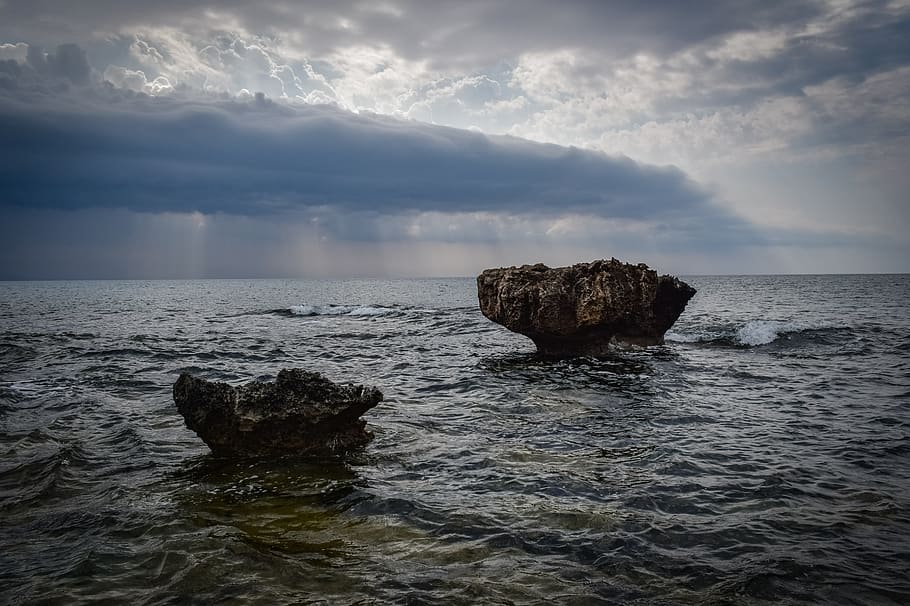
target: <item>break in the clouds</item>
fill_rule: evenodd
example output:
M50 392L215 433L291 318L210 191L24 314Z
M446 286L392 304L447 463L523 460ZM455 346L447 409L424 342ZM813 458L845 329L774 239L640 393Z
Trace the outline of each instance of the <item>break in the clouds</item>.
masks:
M609 255L632 257L681 272L906 270L910 149L910 44L910 4L901 1L757 2L732 3L542 2L305 2L63 2L0 2L0 123L5 145L0 170L0 210L5 216L0 272L9 277L101 275L231 275L287 275L347 273L471 273L483 265L540 260L562 262ZM166 261L192 244L194 262Z

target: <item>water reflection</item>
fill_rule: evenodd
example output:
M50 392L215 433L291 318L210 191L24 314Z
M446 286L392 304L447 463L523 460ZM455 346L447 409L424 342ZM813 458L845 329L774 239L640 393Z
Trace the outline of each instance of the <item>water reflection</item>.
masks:
M318 461L287 458L277 460L255 459L230 459L207 455L191 460L173 478L182 486L177 497L182 512L197 526L236 530L240 539L257 548L284 552L321 554L326 557L344 557L349 542L339 528L351 527L352 521L343 519L343 513L359 500L367 497L363 491L366 483L343 461L327 459Z
M477 365L481 370L504 380L513 381L517 379L533 384L561 386L595 387L599 385L624 389L635 383L641 383L655 372L654 367L646 357L618 354L607 357L590 357L556 358L533 353L529 354L514 354L483 357Z

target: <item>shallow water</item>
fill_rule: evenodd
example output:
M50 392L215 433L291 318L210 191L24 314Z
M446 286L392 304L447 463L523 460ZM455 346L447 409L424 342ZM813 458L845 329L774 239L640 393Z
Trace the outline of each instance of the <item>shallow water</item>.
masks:
M900 604L910 602L910 276L693 277L698 293L662 346L618 352L611 359L540 360L530 343L481 317L472 280L354 281L204 281L0 283L0 599L5 603L211 603L367 603ZM219 460L183 424L171 399L171 385L181 371L235 383L272 376L289 365L318 370L334 380L375 383L387 399L366 416L377 437L366 450L343 461Z

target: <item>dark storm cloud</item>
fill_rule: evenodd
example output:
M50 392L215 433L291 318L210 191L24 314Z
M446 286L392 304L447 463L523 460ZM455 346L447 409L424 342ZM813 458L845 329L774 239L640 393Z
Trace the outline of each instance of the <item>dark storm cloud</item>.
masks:
M851 19L822 33L797 36L788 41L786 48L770 59L739 66L746 77L755 76L775 82L778 91L782 93L798 94L806 86L818 84L834 77L842 77L854 82L860 82L866 74L890 70L910 63L910 11L900 15L891 15L885 11L873 10L868 4ZM730 70L738 69L735 64Z
M670 220L678 216L711 222L722 215L710 207L710 195L676 169L643 165L623 157L611 157L595 152L373 116L357 115L329 107L287 107L259 98L249 102L208 98L200 100L150 97L118 90L106 85L56 93L52 82L42 87L32 68L16 64L23 85L0 87L0 129L4 134L5 151L0 162L0 204L20 207L70 209L93 207L116 207L149 212L170 211L261 215L298 208L328 207L347 212L402 213L412 211L472 212L476 211L557 216L566 213L581 213L610 218Z
M39 47L33 46L28 48L27 62L39 75L65 79L75 84L88 84L91 69L87 60L85 51L74 43L58 45L56 52L46 53Z
M250 31L265 35L294 35L309 52L319 54L350 45L388 45L402 57L427 60L434 64L489 64L530 51L576 48L593 50L606 57L630 56L638 52L670 53L694 44L738 31L749 31L808 21L822 12L823 3L774 0L746 0L735 2L655 0L647 3L631 0L551 2L547 0L430 2L419 0L333 2L270 0L253 3L236 0L129 2L107 0L68 2L50 0L8 0L0 9L0 34L48 44L64 39L86 40L96 32L112 32L139 27L217 28L222 25L211 16L222 15Z
M22 98L26 98L31 92L44 96L65 92L72 85L89 85L92 70L87 60L85 51L77 45L71 43L57 46L55 51L45 52L38 46L29 46L25 65L12 60L0 60L0 90L14 91Z
M805 88L823 83L834 78L840 78L850 84L859 84L871 75L910 65L910 10L893 13L887 10L887 2L867 2L856 5L851 16L820 31L792 33L780 48L767 55L731 60L724 62L709 57L703 51L698 57L704 70L714 81L726 83L723 91L695 77L695 85L704 87L702 92L691 90L682 98L668 97L656 101L657 110L679 110L694 107L703 109L730 106L749 106L757 101L778 96L803 96ZM709 72L716 67L718 72Z

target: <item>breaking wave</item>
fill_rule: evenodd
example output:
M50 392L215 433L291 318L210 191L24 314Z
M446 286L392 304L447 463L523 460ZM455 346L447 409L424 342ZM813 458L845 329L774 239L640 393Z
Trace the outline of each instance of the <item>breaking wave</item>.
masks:
M806 330L812 330L812 327L801 327L796 324L788 322L757 320L753 320L748 322L736 331L735 337L735 341L740 344L748 346L757 346L769 344L784 336Z
M304 304L291 306L288 310L292 315L307 316L336 316L340 315L357 316L380 316L394 314L400 310L394 308L378 306L353 306L331 305L310 305Z
M825 326L804 324L795 321L751 320L740 326L732 328L721 328L686 331L679 331L671 330L666 333L665 340L670 342L721 345L744 347L756 347L770 344L783 339L791 339L798 336L809 336L834 330L843 330L847 326Z

